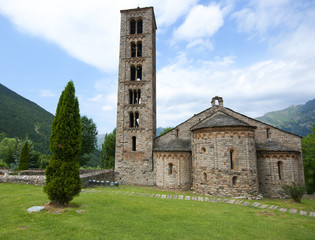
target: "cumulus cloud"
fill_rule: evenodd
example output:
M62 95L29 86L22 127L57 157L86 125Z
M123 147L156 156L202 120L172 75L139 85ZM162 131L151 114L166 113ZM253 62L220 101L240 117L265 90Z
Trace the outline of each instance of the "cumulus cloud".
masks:
M89 1L83 0L69 0L65 1L61 0L30 0L26 1L22 0L2 0L0 3L0 13L6 16L22 31L37 37L43 38L55 44L66 51L71 56L106 72L113 72L117 70L119 49L120 11L122 9L136 8L138 6L143 7L155 4L156 17L162 26L170 26L179 18L188 11L198 0L189 0L185 1L177 0L152 0L148 1L144 0L109 0L103 1L93 0Z
M220 9L219 5L214 4L210 4L209 6L198 5L192 8L185 20L184 23L175 30L174 35L175 40L183 40L190 41L201 38L206 37L212 37L223 24L224 20L223 19L223 15Z
M307 9L307 5L301 1L289 0L280 0L276 1L272 0L253 0L248 2L246 6L238 11L237 11L232 14L232 18L234 18L237 20L238 28L239 32L250 33L251 37L256 36L262 37L269 31L277 29L278 32L280 29L289 28L295 28L299 22L299 20L304 14L305 9Z
M157 75L158 80L157 84L158 112L159 126L175 126L193 115L211 106L211 98L218 95L223 97L226 106L253 117L260 116L269 111L288 106L288 98L291 103L302 103L314 97L315 81L308 77L315 75L315 69L311 67L311 63L307 66L299 62L273 59L256 63L244 68L235 68L233 57L227 57L216 61L206 62L198 62L198 67L192 67L183 61L174 63L173 65L162 68ZM299 72L301 67L307 71L297 79L296 76Z

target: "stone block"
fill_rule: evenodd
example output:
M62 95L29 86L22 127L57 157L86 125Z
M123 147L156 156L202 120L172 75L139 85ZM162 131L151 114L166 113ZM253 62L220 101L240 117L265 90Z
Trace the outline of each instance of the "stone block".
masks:
M280 208L279 211L284 212L288 211L287 210L287 208Z
M209 198L207 197L205 197L205 202L209 202Z
M232 199L227 202L231 204L232 204L237 200Z
M162 199L166 199L166 195L163 194L161 197Z
M309 216L314 217L315 217L315 211L311 211L309 215Z
M252 203L250 202L245 202L241 205L244 206L248 206Z
M263 209L268 207L268 205L264 204L262 204L259 208Z
M261 204L260 203L256 202L255 202L250 206L257 207Z
M34 206L32 207L28 209L27 208L27 212L31 213L34 212L39 212L45 209L45 207L41 206Z
M191 200L191 197L190 196L186 196L185 199L186 200Z
M307 212L302 210L300 211L300 215L302 215L306 216L307 214Z
M296 214L297 213L297 209L290 209L290 211L288 212Z
M202 201L203 203L204 199L203 197L202 197L198 197L198 201Z
M181 200L185 199L184 198L184 196L183 195L179 195L178 199Z

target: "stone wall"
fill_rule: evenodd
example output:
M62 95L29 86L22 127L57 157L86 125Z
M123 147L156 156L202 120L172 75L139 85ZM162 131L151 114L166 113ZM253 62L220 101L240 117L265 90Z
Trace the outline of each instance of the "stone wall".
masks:
M27 174L23 175L21 173L25 172L25 171L24 171L19 174L21 175L11 175L7 173L3 174L5 175L0 175L0 183L16 183L25 184L40 185L44 186L45 184L45 176L38 173L42 173L45 171L41 170L36 171L31 170L27 171ZM82 186L84 187L88 187L89 185L88 180L95 180L110 181L114 181L114 170L83 170L81 175L80 173L80 177L82 181ZM37 175L30 175L32 171L33 172Z
M248 197L254 197L259 194L258 185L258 181L256 161L256 154L254 136L254 129L246 127L225 127L221 128L207 128L194 131L192 146L193 190L197 192L211 195L222 196L237 197L241 196Z
M156 163L156 185L162 188L188 190L191 188L191 152L154 152L154 159Z
M264 196L268 197L277 198L283 198L287 197L282 188L283 185L290 185L294 182L299 185L304 184L301 178L301 166L299 166L299 153L286 152L280 153L266 152L264 153L259 153L258 158L259 182L260 190Z

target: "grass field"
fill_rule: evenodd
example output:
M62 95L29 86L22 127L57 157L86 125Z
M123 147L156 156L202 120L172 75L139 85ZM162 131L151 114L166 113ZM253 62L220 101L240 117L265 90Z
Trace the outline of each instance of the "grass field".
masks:
M25 240L30 239L34 240L41 239L161 239L300 239L315 239L315 218L265 209L263 210L255 208L229 204L153 198L137 195L125 196L122 192L132 192L159 193L158 189L123 186L118 189L108 188L98 188L96 192L88 192L82 193L72 201L72 206L63 212L56 213L47 211L36 213L27 213L27 209L32 206L39 206L48 202L48 197L42 192L42 187L30 185L8 184L0 184L0 239L21 239ZM302 200L301 206L288 200L282 201L266 199L261 202L268 204L275 202L282 206L293 207L301 209L315 209L315 200Z

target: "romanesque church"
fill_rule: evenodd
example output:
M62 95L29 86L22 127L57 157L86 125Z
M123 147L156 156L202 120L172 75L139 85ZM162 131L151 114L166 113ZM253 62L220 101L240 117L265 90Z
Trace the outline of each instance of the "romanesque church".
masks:
M255 197L261 195L271 197L284 197L281 185L293 183L304 184L304 175L302 159L301 140L300 136L284 131L236 112L224 106L222 97L213 97L208 109L194 115L162 136L156 137L156 33L157 29L153 7L121 10L120 48L119 67L115 167L115 179L123 184L156 186L161 188L189 190L208 195L238 197Z

